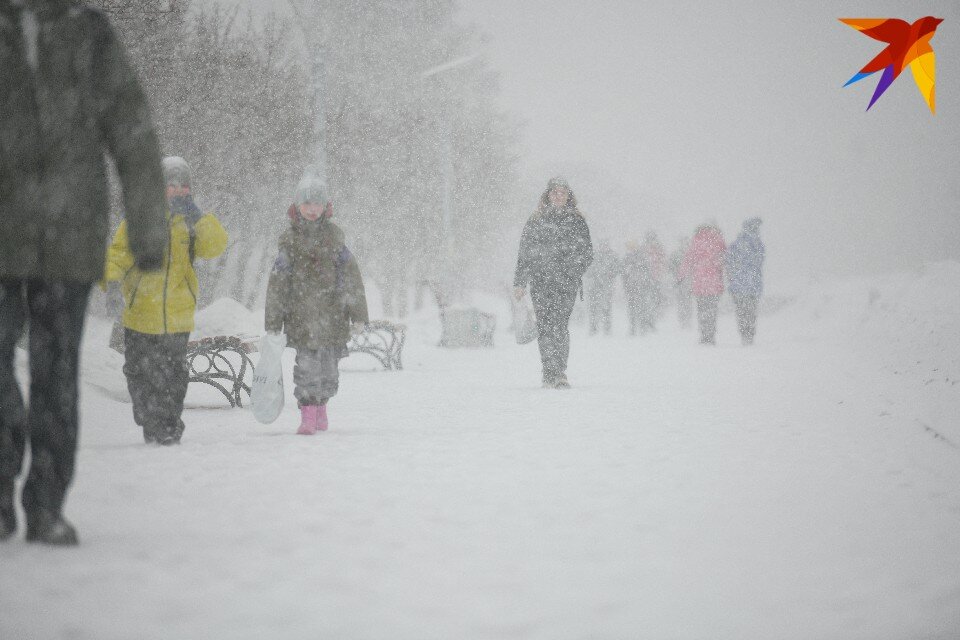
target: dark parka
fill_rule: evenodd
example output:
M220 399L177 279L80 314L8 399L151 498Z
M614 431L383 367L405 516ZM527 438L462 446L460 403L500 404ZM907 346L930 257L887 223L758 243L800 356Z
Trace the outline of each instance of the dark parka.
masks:
M513 286L526 288L531 281L536 288L579 289L583 275L593 260L593 251L589 230L583 215L577 210L575 201L570 201L566 206L558 208L542 203L540 208L528 220L522 232Z
M319 349L323 347L344 347L350 339L350 322L369 322L364 286L357 261L344 244L344 234L340 228L326 218L311 223L297 216L279 240L279 253L270 275L265 308L265 327L267 331L284 331L288 339L288 345L298 349Z
M23 0L32 13L24 13L9 0L0 0L0 277L18 279L32 278L95 281L102 277L109 228L107 171L103 151L112 155L122 183L131 249L139 262L159 267L166 235L164 219L165 206L159 149L144 94L108 21L99 11L65 0ZM26 36L35 30L36 38Z
M614 251L604 243L601 243L600 248L595 251L593 261L587 272L587 277L591 292L603 293L607 295L611 292L615 280L621 274L622 268L620 260Z
M529 284L537 322L538 340L545 386L554 386L561 382L565 383L565 374L569 352L569 321L583 276L593 259L593 250L588 227L584 218L577 208L575 196L570 191L566 204L561 207L553 206L549 200L550 184L542 195L538 209L527 222L522 233L514 281L515 286L524 288Z

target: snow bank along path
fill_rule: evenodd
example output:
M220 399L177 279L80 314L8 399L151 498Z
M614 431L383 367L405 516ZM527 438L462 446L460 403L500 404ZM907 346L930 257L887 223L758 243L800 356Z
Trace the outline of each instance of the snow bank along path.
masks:
M412 323L404 373L384 373L361 355L344 360L341 393L331 404L332 431L312 438L296 437L293 399L277 424L263 427L244 410L193 408L184 414L188 427L182 447L162 449L143 446L122 396L122 378L103 349L106 327L92 322L86 345L81 450L67 514L79 528L82 546L74 551L37 548L18 540L0 546L0 639L345 638L565 638L858 639L957 638L960 631L960 412L956 331L958 265L951 263L909 276L816 288L773 317L762 317L755 348L740 349L731 316L721 316L718 348L703 348L667 320L659 334L644 339L588 338L575 328L568 392L540 390L536 346L518 347L503 333L493 350L444 351L432 346L439 333L429 311ZM216 405L191 389L190 406Z

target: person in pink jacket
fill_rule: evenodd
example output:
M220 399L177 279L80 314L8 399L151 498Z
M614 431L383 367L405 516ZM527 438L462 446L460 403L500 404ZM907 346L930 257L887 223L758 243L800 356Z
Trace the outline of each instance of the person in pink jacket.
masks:
M698 227L682 261L677 276L678 282L692 277L692 292L697 301L697 314L701 337L700 344L715 344L716 323L719 298L724 289L723 278L723 269L726 246L720 229L714 223L710 222Z

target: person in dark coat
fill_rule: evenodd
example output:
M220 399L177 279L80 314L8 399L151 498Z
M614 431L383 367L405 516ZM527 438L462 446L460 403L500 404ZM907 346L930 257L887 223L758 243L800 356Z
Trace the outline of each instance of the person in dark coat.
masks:
M655 330L656 299L654 295L656 291L653 279L653 268L650 262L650 256L635 239L627 243L627 249L623 261L623 280L625 295L627 303L630 335L643 334Z
M31 462L22 493L27 541L59 545L77 544L76 530L62 517L63 503L73 475L78 432L77 374L84 315L91 285L102 278L109 222L107 168L103 154L111 154L122 184L131 251L139 268L148 271L160 269L166 235L161 157L144 93L109 22L101 12L67 0L0 0L0 541L15 534L14 480L21 470L27 441L31 447ZM13 371L14 342L29 321L30 390L29 409L25 408Z
M642 333L652 332L656 331L656 323L659 317L661 307L663 303L662 284L666 260L663 247L654 231L649 231L640 247L640 251L643 257L640 285L640 324Z
M747 346L752 344L755 336L758 307L763 288L762 272L765 255L765 247L759 235L759 230L762 220L755 217L745 221L741 232L737 238L730 246L725 257L726 267L729 280L728 287L734 302L742 344Z
M681 327L686 328L691 325L693 296L692 295L690 279L683 279L679 278L680 267L690 243L689 237L681 237L677 248L670 256L669 263L674 289L676 296L677 318Z
M569 349L569 321L577 295L582 287L582 277L594 258L589 230L585 218L578 209L576 199L567 182L561 178L552 178L541 196L538 208L528 220L522 232L514 280L515 295L518 300L524 296L529 285L537 320L538 341L543 369L543 387L548 388L569 388L566 372Z
M608 240L601 240L599 244L592 263L586 274L587 286L587 294L589 302L589 333L594 336L602 326L605 335L610 335L612 328L612 307L614 283L621 272L621 266L619 258L610 246Z

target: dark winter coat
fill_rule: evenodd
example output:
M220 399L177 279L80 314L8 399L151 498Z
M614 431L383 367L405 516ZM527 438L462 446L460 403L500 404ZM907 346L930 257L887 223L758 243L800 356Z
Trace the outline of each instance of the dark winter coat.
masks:
M615 280L621 273L621 264L619 259L615 252L608 247L602 246L594 253L594 259L586 275L591 290L608 291L612 289Z
M549 206L542 207L528 219L522 233L514 281L515 287L526 287L531 281L536 286L543 286L567 288L579 288L583 276L593 259L593 250L587 222L574 205L568 205L561 208Z
M297 217L280 238L278 255L270 275L265 308L265 327L267 331L284 331L288 339L288 345L298 349L318 349L324 347L343 347L350 339L350 322L368 323L368 314L363 281L357 262L345 245L343 231L325 217L315 222L309 222Z
M623 260L623 282L625 292L629 298L635 298L645 291L653 289L657 283L647 252L640 248L627 250Z
M96 281L102 277L109 228L107 171L103 152L107 151L113 157L122 183L131 249L138 260L159 266L166 237L164 219L165 203L159 149L144 94L105 15L67 0L25 0L29 13L14 6L10 0L0 0L0 277ZM31 41L27 35L32 17L37 20L36 38Z
M729 279L729 291L733 294L759 297L762 293L763 287L762 269L765 256L765 247L758 233L743 231L730 246L726 255L726 266Z

